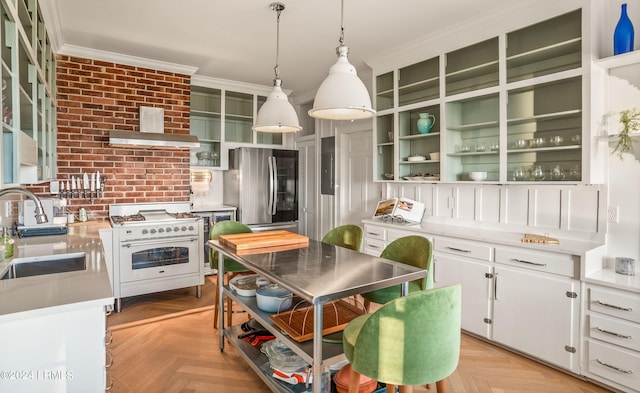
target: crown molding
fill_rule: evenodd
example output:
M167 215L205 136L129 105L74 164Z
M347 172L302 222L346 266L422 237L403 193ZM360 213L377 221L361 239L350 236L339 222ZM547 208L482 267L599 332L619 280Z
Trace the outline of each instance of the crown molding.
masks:
M117 53L70 45L63 44L58 53L58 54L91 59L138 67L146 68L168 72L192 76L198 69L197 67L165 62L156 60L120 54Z
M193 75L191 79L191 84L196 86L221 89L244 93L267 95L273 90L273 86L267 86L248 83L212 77L197 75ZM289 95L292 90L282 89L285 94Z

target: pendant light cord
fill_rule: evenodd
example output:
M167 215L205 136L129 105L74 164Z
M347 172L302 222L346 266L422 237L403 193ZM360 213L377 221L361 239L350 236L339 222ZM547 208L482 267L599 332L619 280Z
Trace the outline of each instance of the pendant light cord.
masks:
M275 80L279 79L279 26L280 22L281 8L276 8L277 14L277 35L276 56L276 63L274 68L275 76Z
M344 0L341 0L341 32L339 40L340 46L343 46L344 44Z

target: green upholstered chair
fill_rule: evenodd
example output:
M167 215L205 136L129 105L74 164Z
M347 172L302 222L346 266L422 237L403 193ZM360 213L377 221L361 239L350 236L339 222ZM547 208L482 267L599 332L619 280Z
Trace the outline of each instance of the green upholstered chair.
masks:
M216 290L214 310L214 319L213 326L217 329L218 319L218 311L219 296L218 285L221 279L228 285L228 281L237 275L251 272L241 264L228 257L224 257L224 277L218 276L216 282ZM209 240L217 240L220 235L244 233L252 233L253 231L246 225L237 221L220 221L211 227L209 235ZM218 252L210 248L209 261L212 269L217 269L218 265ZM227 299L227 326L231 326L232 320L232 310L231 299Z
M363 230L360 226L348 224L346 225L339 226L331 230L323 237L322 242L345 248L351 249L356 251L360 251L363 237Z
M447 389L446 378L454 372L458 364L460 350L461 306L461 286L457 284L451 286L417 292L388 302L373 313L363 315L351 321L343 330L343 348L346 357L352 365L350 392L356 392L361 374L387 384L387 392L393 392L396 386L400 386L400 392L412 392L412 385L423 385L436 383L437 393L444 393Z
M432 256L432 245L429 240L421 236L406 236L398 239L387 245L381 254L381 257L427 270L428 272L426 278L409 282L409 293L425 290L433 287ZM370 303L384 304L401 296L401 285L394 286L361 294L364 299L365 308L369 310Z

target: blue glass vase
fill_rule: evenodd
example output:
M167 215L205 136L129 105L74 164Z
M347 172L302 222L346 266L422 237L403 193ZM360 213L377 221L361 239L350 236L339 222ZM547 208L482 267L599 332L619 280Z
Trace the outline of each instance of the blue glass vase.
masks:
M614 31L614 55L616 55L628 52L633 51L634 47L634 30L633 25L627 14L627 5L625 2L621 7L621 14Z

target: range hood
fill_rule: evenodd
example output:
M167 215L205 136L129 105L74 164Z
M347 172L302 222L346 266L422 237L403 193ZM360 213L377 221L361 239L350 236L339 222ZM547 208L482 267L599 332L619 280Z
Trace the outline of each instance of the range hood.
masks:
M164 134L164 110L161 108L145 107L143 106L139 108L140 112L140 132L132 131L120 131L112 130L109 134L109 145L116 147L141 148L166 149L187 149L201 147L197 137L192 135L174 134Z
M187 149L201 147L197 137L193 135L172 134L130 131L120 131L112 130L109 134L109 146L131 148L143 148L166 149Z

